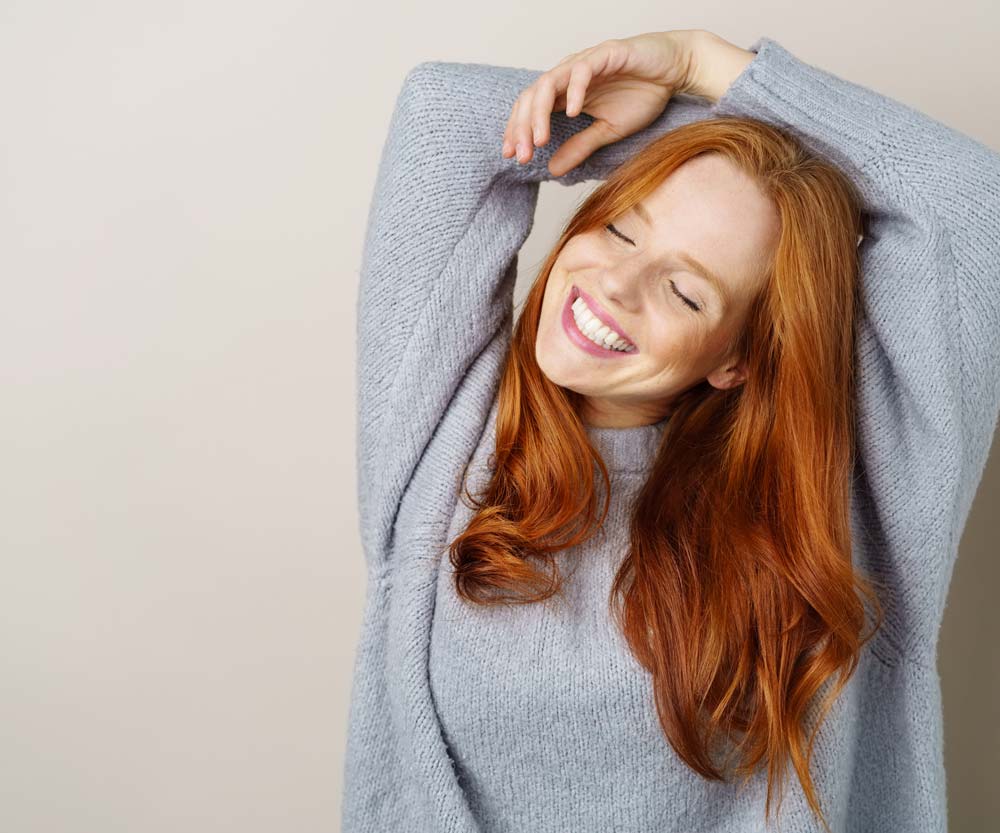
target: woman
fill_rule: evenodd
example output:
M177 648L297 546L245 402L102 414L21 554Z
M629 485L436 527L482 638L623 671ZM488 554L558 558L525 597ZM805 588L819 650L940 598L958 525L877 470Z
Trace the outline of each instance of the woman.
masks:
M369 216L359 296L359 501L369 583L354 684L345 772L344 830L762 830L941 830L946 826L936 641L953 558L987 455L1000 401L1000 155L908 107L799 61L768 37L743 50L710 33L684 29L607 42L569 57L547 73L474 64L424 63L408 73L392 118ZM512 298L518 250L530 230L540 180L604 180L573 217L539 272L514 327Z

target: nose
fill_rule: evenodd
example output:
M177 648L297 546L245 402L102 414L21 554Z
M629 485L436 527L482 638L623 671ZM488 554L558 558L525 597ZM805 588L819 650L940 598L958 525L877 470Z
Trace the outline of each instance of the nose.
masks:
M627 316L635 314L640 307L644 281L645 268L638 258L625 258L607 265L601 272L598 279L597 288L601 293L598 300L603 303L612 315L619 312Z

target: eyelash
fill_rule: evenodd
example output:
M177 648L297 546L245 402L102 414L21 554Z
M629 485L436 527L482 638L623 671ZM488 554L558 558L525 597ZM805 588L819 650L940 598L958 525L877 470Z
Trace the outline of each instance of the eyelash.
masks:
M682 294L677 290L675 282L669 279L669 283L674 294L687 306L694 312L701 312L700 306ZM610 233L628 242L629 244L634 245L634 242L621 233L614 225L609 223L604 226Z

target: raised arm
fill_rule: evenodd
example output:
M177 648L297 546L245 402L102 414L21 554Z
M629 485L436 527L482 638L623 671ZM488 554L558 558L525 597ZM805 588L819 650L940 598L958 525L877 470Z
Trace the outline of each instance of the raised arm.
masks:
M416 465L454 395L479 355L496 339L510 339L517 253L531 230L540 181L554 179L546 166L554 148L592 120L586 115L571 119L561 112L552 117L552 141L525 166L501 156L504 123L518 94L542 71L467 63L425 62L408 71L398 95L385 140L368 215L357 302L357 474L362 541L369 567L381 567L400 500ZM701 98L673 98L654 124L620 142L605 147L556 181L568 184L603 177L646 142L670 128L710 115L710 103Z
M859 505L862 538L873 543L869 565L893 592L886 637L897 651L931 661L955 552L985 465L1000 409L1000 153L908 106L797 59L773 39L761 37L749 49L756 54L713 105L714 114L752 116L794 132L807 146L840 163L866 199L866 239L861 243L863 315L858 342L860 475L877 497L876 505Z

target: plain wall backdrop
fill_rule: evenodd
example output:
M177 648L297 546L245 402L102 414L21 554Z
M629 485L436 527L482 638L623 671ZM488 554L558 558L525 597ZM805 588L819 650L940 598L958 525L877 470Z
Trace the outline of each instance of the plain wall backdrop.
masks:
M551 0L543 5L447 2L360 4L295 0L166 2L6 0L0 15L0 146L0 391L0 554L0 828L7 833L337 830L348 703L365 580L356 508L354 350L356 291L366 216L389 117L404 74L424 59L549 68L565 55L609 38L667 29L706 28L744 47L765 34L801 59L894 97L1000 150L1000 10L986 0L811 3L710 1L691 4ZM993 453L962 541L940 642L951 831L993 830L1000 812L995 776L1000 769L1000 617L997 612L1000 464ZM536 224L520 258L519 300L571 210L596 183L571 188L548 182L541 189Z

